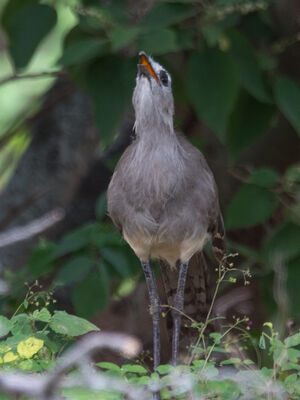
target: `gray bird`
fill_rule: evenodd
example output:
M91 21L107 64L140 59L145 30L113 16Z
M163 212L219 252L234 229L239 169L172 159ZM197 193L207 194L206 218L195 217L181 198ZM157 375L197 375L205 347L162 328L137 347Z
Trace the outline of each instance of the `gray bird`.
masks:
M107 192L108 212L115 225L140 260L144 272L149 293L153 323L154 369L160 364L160 332L159 323L161 311L157 287L150 259L160 259L169 267L163 270L167 292L175 291L172 315L173 319L172 364L177 365L181 317L184 306L184 295L189 265L194 260L193 270L195 274L200 267L203 246L207 241L211 241L218 261L224 257L224 231L222 217L220 213L217 189L213 175L202 153L188 142L185 138L175 133L173 124L174 106L170 75L162 66L142 51L139 55L138 72L133 97L133 104L135 111L135 125L136 139L125 151L116 167ZM171 275L178 277L177 289L170 287ZM197 290L193 290L194 295L191 301L198 304ZM198 292L204 284L198 281ZM189 284L193 287L193 278Z

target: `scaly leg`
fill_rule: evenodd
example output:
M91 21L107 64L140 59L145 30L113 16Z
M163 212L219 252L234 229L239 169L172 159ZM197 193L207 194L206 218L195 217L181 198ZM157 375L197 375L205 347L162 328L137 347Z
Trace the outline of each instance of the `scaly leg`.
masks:
M153 326L153 349L154 367L154 371L160 363L160 320L161 306L154 274L153 270L151 266L150 261L145 262L141 262L144 271L145 277L150 299L150 303L152 316ZM159 393L154 393L154 400L159 400L160 398Z
M187 272L188 268L188 262L180 263L180 267L178 281L177 290L174 301L174 308L175 308L172 312L173 320L174 324L173 329L172 352L172 363L175 367L177 365L179 341L181 322L181 314L184 308L184 293L186 281Z

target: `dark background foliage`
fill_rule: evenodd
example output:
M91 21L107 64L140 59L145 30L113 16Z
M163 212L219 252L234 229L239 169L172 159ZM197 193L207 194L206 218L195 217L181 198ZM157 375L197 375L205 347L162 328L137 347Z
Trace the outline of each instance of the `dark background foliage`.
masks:
M1 3L0 61L0 185L0 228L4 233L9 229L26 225L57 207L65 209L65 217L51 228L24 241L0 247L0 263L5 280L10 284L10 294L1 297L2 312L9 313L22 296L24 280L38 279L47 288L55 288L61 309L74 309L78 315L96 319L101 328L126 330L151 339L151 330L143 323L147 301L138 261L116 232L105 215L105 192L116 161L133 136L132 128L134 120L131 98L135 80L138 51L143 50L152 55L172 73L176 108L175 127L203 151L216 177L226 225L228 248L240 255L235 261L242 268L250 268L253 276L250 286L244 287L242 282L236 286L225 285L216 306L224 313L248 314L257 326L264 319L274 319L283 330L292 322L299 323L298 305L300 301L300 167L299 162L300 108L299 5L297 1L187 0L154 1L88 0L10 0Z

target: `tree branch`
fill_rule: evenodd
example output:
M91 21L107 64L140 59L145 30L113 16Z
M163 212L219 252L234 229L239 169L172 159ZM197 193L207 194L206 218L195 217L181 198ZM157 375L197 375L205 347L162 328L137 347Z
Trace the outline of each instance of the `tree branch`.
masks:
M64 76L65 74L65 72L60 70L56 71L52 71L44 72L29 74L23 74L25 75L19 74L15 74L7 77L0 80L0 85L3 85L12 81L28 79L40 78L49 77L57 77Z

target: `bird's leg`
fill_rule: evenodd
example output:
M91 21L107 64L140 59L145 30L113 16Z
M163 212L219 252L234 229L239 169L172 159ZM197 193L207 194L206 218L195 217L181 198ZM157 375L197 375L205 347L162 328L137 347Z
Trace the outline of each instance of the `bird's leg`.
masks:
M178 278L177 291L174 300L174 310L172 311L173 321L173 329L172 352L172 363L175 367L177 364L178 352L181 321L181 314L184 308L184 293L187 273L188 267L188 262L180 264L179 276Z
M142 262L142 266L144 271L150 299L151 311L153 323L153 349L154 367L154 371L160 363L160 320L161 306L154 274L153 270L151 266L150 261L145 261L147 262Z

